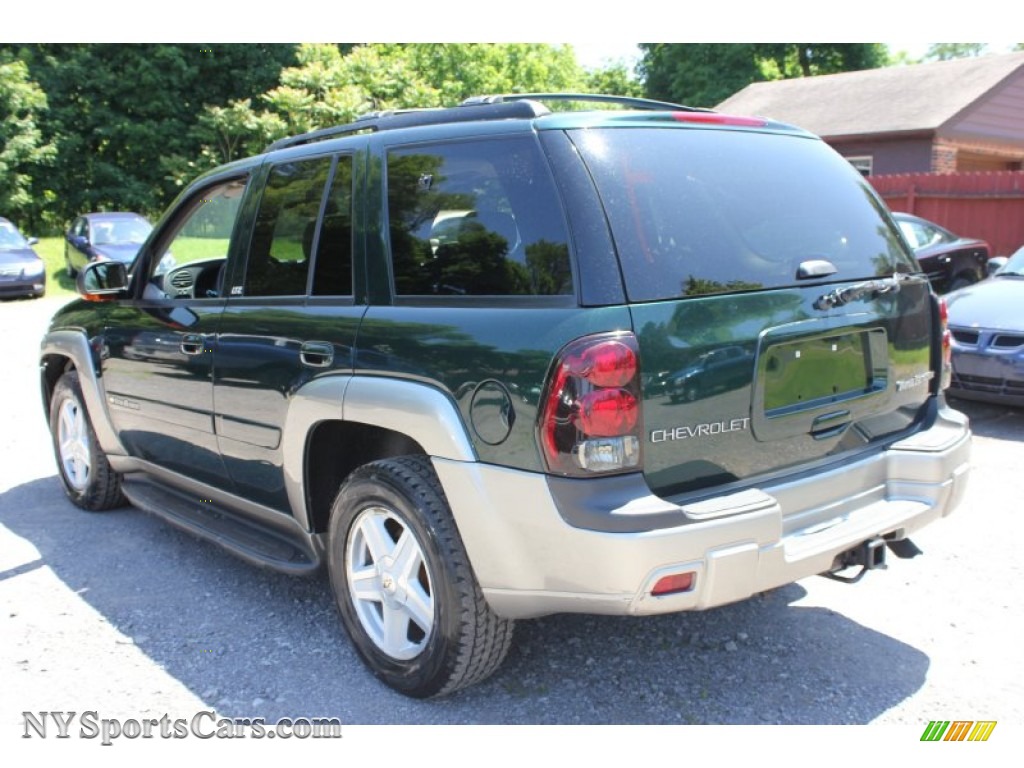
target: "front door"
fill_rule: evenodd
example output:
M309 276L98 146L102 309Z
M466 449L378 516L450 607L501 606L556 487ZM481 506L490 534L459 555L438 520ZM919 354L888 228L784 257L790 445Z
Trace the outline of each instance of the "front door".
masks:
M148 242L137 264L147 272L135 276L137 296L112 310L111 324L117 330L105 333L102 368L105 393L112 419L129 453L166 469L227 490L231 485L219 456L213 424L212 360L216 333L224 307L221 284L248 179L234 176L209 185L184 201Z

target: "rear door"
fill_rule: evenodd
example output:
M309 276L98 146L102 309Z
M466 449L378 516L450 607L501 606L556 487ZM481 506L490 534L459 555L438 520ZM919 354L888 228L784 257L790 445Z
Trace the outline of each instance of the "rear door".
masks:
M928 284L903 246L876 197L857 172L823 143L804 134L723 128L633 128L591 129L571 134L595 180L613 231L640 346L644 381L661 383L644 393L644 468L651 488L664 494L694 491L780 472L790 472L869 448L911 429L931 389L932 306Z
M235 273L218 331L213 372L216 432L223 462L241 495L282 512L290 511L283 468L284 428L288 412L301 388L315 378L349 373L356 331L365 307L355 305L353 263L353 210L354 154L346 153L285 160L270 164L254 217L251 238L246 245L244 269Z

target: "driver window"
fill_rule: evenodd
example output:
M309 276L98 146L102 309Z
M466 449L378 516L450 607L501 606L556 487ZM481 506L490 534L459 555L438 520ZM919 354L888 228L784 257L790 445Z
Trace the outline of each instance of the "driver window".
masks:
M238 179L219 184L204 191L188 202L172 225L173 236L169 240L165 239L155 259L150 285L156 287L170 298L216 298L220 296L231 236L240 208L245 188L245 179Z

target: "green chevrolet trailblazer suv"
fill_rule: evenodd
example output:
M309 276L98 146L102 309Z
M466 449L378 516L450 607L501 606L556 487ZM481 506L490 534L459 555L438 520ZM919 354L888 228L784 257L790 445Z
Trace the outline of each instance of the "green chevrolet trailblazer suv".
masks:
M854 169L819 139L789 125L642 100L534 94L474 98L454 108L385 113L278 142L263 155L215 169L192 184L159 222L133 264L90 263L78 278L83 298L58 311L41 345L41 384L61 480L71 501L89 511L130 502L260 565L302 575L327 565L343 624L368 667L394 689L416 698L444 694L482 680L499 666L510 646L514 620L561 612L639 615L712 608L818 573L850 581L884 564L887 550L903 558L919 553L907 536L953 510L965 491L971 437L966 418L944 404L950 350L944 311L883 204ZM627 108L559 111L567 99L612 102Z

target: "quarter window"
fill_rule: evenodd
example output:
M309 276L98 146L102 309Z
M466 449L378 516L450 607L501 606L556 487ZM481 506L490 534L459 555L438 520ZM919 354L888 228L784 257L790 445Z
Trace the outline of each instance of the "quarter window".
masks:
M390 245L396 294L409 296L556 295L573 293L567 236L563 217L548 171L533 139L480 140L459 144L403 149L389 152L387 173Z

